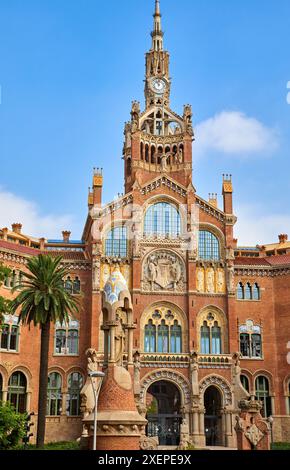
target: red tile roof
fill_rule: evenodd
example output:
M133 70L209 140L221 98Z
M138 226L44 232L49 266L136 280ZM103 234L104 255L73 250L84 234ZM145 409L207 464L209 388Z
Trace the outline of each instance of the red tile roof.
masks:
M235 260L235 265L240 266L270 266L270 264L268 261L268 259L256 257L237 257Z
M267 259L270 265L274 266L285 265L290 265L290 254L285 254L287 255L279 255L268 257Z
M0 247L10 250L12 250L21 254L34 255L36 255L40 253L40 250L38 249L33 248L25 246L15 243L2 240L0 240Z

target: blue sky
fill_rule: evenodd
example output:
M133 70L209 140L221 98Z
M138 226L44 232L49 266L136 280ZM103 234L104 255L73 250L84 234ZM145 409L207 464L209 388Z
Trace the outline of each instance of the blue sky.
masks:
M71 227L74 239L80 237L87 212L87 188L91 184L93 167L104 167L104 202L108 202L119 192L123 192L123 172L122 151L124 122L130 118L131 100L138 99L143 105L144 53L151 47L150 35L154 0L112 0L105 2L98 0L0 0L0 80L2 95L0 110L0 223L2 227L17 221L24 222L24 232L39 236L59 237L61 230ZM206 198L209 192L221 192L222 173L233 173L235 212L239 219L236 231L240 244L269 243L276 240L279 232L290 233L290 106L287 102L287 84L290 80L290 0L161 0L166 49L170 51L172 84L171 107L180 114L184 103L192 103L196 130L193 181L199 195Z

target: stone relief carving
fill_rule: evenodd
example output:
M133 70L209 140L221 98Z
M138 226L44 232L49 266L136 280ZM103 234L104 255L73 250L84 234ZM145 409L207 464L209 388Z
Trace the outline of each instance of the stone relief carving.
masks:
M261 441L264 436L264 433L255 425L257 424L253 424L245 433L245 435L250 442L254 446L256 447L260 441Z
M143 283L142 281L143 290L148 291L160 291L164 290L166 291L175 290L181 293L185 288L185 271L183 262L175 253L164 251L158 251L148 256L143 265Z
M191 395L190 386L185 377L170 370L158 370L144 377L141 383L140 398L140 402L145 403L146 393L145 393L152 383L162 380L167 380L171 381L177 385L182 391L184 399L184 404L189 406L191 401Z
M93 290L95 290L95 291L100 289L100 268L101 264L99 259L95 259L93 262Z

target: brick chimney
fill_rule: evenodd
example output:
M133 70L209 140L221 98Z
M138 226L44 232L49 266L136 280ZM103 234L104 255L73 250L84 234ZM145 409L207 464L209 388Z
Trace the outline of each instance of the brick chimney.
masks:
M288 240L288 235L286 234L283 234L279 235L279 243L282 244L286 243Z
M63 237L63 241L66 243L69 243L70 239L71 232L69 231L63 231L62 233Z
M21 234L22 226L23 225L19 223L16 223L12 224L12 230L14 233Z

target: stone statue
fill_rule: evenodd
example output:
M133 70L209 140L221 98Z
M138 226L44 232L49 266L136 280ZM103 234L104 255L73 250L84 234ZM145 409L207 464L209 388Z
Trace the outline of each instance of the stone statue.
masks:
M167 170L167 155L165 154L164 153L161 157L161 170L162 172L166 172Z
M184 108L184 112L183 116L185 127L185 131L187 132L191 135L193 135L192 116L192 109L190 105L185 105Z
M218 292L220 293L224 291L224 272L220 270L218 272L217 278L217 282Z
M199 268L197 272L197 291L200 292L204 292L204 270L203 268Z
M115 329L115 354L116 364L119 366L123 366L123 357L125 349L125 339L126 337L124 328L122 320L118 314L117 315L116 317L117 325Z
M209 293L213 293L215 292L214 277L214 271L213 269L209 269L207 275L207 292Z
M140 103L136 101L133 101L132 106L131 117L132 127L131 125L132 133L136 132L139 128L140 114Z
M235 289L234 280L234 268L233 266L229 266L227 272L227 286L228 292L233 293Z
M99 259L94 259L93 264L93 290L95 291L100 289L100 270L101 264Z
M192 391L192 395L195 396L199 396L199 385L198 372L199 368L198 361L198 354L195 352L193 352L190 357L190 367L191 377Z

